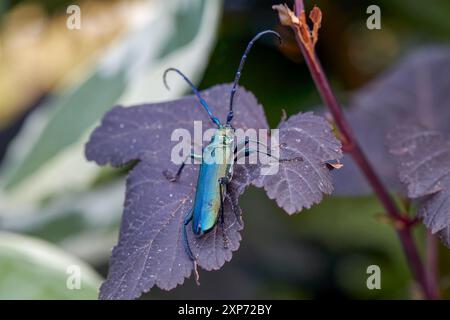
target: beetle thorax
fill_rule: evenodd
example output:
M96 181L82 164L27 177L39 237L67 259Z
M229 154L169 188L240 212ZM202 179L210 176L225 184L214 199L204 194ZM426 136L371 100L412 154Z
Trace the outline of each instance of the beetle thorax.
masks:
M233 128L229 127L222 127L218 128L212 137L210 144L205 148L203 155L203 161L210 164L214 163L217 164L231 164L234 159L235 133Z
M235 132L233 128L228 126L224 126L226 127L218 128L213 137L212 142L225 147L234 144L235 136Z

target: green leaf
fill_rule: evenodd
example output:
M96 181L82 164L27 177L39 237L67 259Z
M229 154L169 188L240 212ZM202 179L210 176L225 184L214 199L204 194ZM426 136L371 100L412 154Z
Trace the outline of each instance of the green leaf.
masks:
M98 289L102 278L85 263L78 259L67 254L56 247L41 240L16 234L0 232L0 299L96 299L98 295ZM77 283L75 279L76 275L80 275L79 288L77 290Z
M98 264L104 263L110 255L110 249L117 240L118 231L124 198L124 181L109 181L109 183L100 185L95 188L84 191L69 193L49 200L37 210L33 207L21 210L15 209L12 214L6 214L2 216L2 229L12 232L31 235L58 245L60 247L73 253L89 263Z
M49 122L41 133L39 138L33 146L28 155L19 166L6 180L6 188L10 188L19 183L28 176L37 170L50 159L67 146L77 142L80 138L81 134L91 127L95 121L101 117L119 98L125 87L125 80L123 74L118 74L113 77L106 77L99 73L95 73L74 91L57 99L50 107L56 109Z

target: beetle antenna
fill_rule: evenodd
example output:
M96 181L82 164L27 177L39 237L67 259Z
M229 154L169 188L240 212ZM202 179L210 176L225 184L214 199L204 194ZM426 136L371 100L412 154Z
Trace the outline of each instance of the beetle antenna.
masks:
M203 99L198 90L192 82L179 70L175 68L170 68L166 69L163 75L163 80L165 87L169 90L170 90L169 86L168 86L166 78L167 74L169 71L173 71L179 74L189 85L201 104L207 112L211 120L218 126L222 125L221 124L218 118L213 115L208 105L204 99Z
M231 92L230 99L230 107L229 112L227 116L227 123L228 125L231 121L233 117L233 104L234 98L237 88L238 83L240 79L242 70L245 63L247 57L254 43L261 37L267 34L274 34L278 39L281 44L281 36L276 32L272 30L267 30L259 33L249 42L245 51L241 59L238 69L236 73Z

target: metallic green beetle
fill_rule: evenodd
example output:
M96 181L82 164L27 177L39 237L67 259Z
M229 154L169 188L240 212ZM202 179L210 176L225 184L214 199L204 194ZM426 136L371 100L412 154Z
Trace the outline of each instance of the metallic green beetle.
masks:
M200 167L198 178L194 204L192 209L185 215L183 234L185 249L187 253L196 266L196 260L191 250L187 236L186 227L192 220L193 231L195 235L200 235L212 230L220 218L223 223L224 205L224 201L226 193L226 187L233 177L233 166L237 158L244 153L246 157L249 153L258 150L250 150L247 145L250 140L237 143L235 141L235 130L231 124L233 117L233 102L237 87L245 61L249 52L255 41L264 35L270 33L276 35L281 43L281 38L278 33L271 30L267 30L256 35L249 43L242 57L236 74L231 92L229 110L227 117L226 123L222 124L217 117L212 114L208 105L192 82L180 71L174 68L167 69L164 74L164 82L167 88L166 76L169 71L173 71L179 74L189 85L201 104L207 112L211 120L217 125L217 129L212 137L210 142L203 150L202 155L198 155L192 154L182 163L175 176L168 178L172 181L176 181L181 174L187 160L191 158L202 160ZM269 156L270 154L258 151ZM241 217L236 217L239 221Z

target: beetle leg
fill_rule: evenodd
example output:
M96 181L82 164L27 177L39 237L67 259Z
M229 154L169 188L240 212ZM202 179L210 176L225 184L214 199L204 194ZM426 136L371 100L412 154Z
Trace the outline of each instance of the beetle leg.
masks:
M226 177L222 177L218 179L218 181L220 185L227 185L230 181L228 176Z
M251 149L248 147L244 148L246 149L242 149L236 154L235 158L235 162L237 162L242 156L247 157L252 153L254 152L258 152L259 154L263 154L269 157L279 161L279 159L269 153L263 151Z
M253 142L260 146L266 147L266 149L270 147L266 144L262 142L257 140L251 139L248 137L244 137L246 138L242 141L240 141L236 144L234 152L236 154L242 149L243 149L248 146L249 142Z
M239 211L235 210L235 206L230 199L231 207L232 205L232 210L234 214L236 219L241 226L242 224L242 216L237 212ZM227 187L231 180L230 177L222 177L224 178L220 178L219 181L220 184L225 186L225 195L227 192ZM222 198L221 201L222 203ZM222 206L223 208L223 203Z
M229 183L229 179L226 177L221 177L223 178L219 178L219 183L220 203L221 203L220 208L220 220L222 228L222 232L224 248L228 248L228 239L225 232L224 208L224 190L223 188Z
M245 148L245 147L249 142L250 141L248 137L245 137L245 140L238 141L238 142L235 147L234 151L235 157L236 155L241 149Z
M193 262L194 267L195 279L195 280L198 286L199 284L199 274L197 268L197 262L191 250L187 235L187 226L191 221L193 217L193 207L186 215L184 218L183 227L183 241L185 250L189 257Z
M244 145L244 147L238 150L236 148L235 152L234 163L237 163L238 159L240 159L242 156L242 150L246 151L245 150L246 148ZM250 154L244 154L245 158L246 157Z
M236 210L236 206L234 202L230 200L230 201L232 208L233 213L235 216L236 220L239 224L241 227L243 224L242 215L240 214L238 210Z
M188 239L187 234L187 226L192 219L193 217L193 209L191 209L186 215L184 219L183 226L183 238L185 250L191 260L195 261L195 258L191 250Z
M166 169L163 173L164 175L169 181L174 182L176 182L179 178L180 177L183 170L188 159L194 159L201 160L203 156L192 153L182 162L175 175L171 175Z
M267 150L268 146L268 145L259 141L251 139L250 140L247 136L242 144L242 142L237 144L235 150L235 155L234 162L237 162L242 156L247 157L252 153L256 151L260 154L263 154L272 158L276 160L280 160L279 159L269 153L262 151L260 151L258 147L255 151L255 149L251 149L248 147L248 143L251 142L255 142L258 146L262 146L266 147Z

